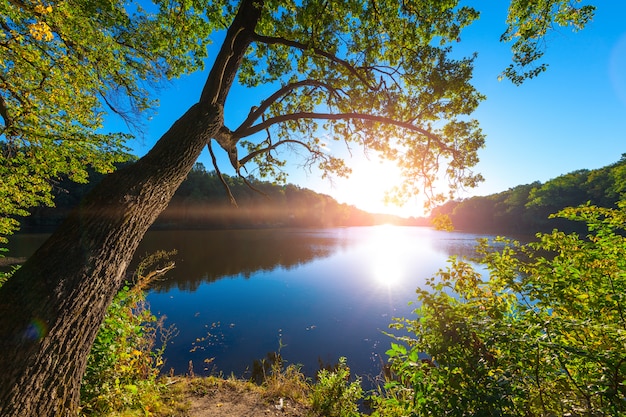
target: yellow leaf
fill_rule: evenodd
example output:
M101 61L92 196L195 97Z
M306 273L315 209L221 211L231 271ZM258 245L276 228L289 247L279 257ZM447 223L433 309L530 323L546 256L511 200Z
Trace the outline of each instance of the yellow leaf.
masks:
M41 40L50 41L54 38L51 30L47 23L43 22L37 22L29 25L29 31L32 36L37 40Z
M46 6L42 5L44 4L38 4L40 5L36 5L34 9L36 13L43 14L41 15L46 14L52 12L52 8L50 5Z

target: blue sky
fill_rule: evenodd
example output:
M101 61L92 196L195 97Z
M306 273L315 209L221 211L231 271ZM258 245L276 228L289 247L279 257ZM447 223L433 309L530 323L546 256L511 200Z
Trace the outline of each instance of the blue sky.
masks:
M499 37L505 28L506 2L497 2L498 6L480 9L482 18L463 33L459 51L466 54L478 51L475 67L475 86L488 97L474 114L487 137L486 146L479 154L481 160L475 169L487 179L477 188L463 192L460 196L483 195L504 191L517 185L539 181L543 182L573 170L599 168L619 160L622 153L626 153L626 25L623 20L626 15L626 0L598 1L596 15L592 23L583 31L576 33L562 27L548 36L545 60L550 65L546 72L518 87L506 80L498 81L498 75L510 62L510 45L499 43ZM349 180L337 180L332 183L320 179L319 173L306 171L293 162L288 169L290 182L330 195L340 201L371 211L409 215L422 215L422 202L419 198L413 199L404 207L385 206L382 201L384 190L395 184L392 169L356 154L354 159L348 162L355 169ZM153 118L147 123L144 137L129 144L137 155L142 156L185 110L197 100L207 71L176 80L159 94L160 106ZM226 120L236 124L262 96L235 88L227 104ZM210 170L211 164L207 151L199 158ZM220 167L227 173L232 173L224 158Z

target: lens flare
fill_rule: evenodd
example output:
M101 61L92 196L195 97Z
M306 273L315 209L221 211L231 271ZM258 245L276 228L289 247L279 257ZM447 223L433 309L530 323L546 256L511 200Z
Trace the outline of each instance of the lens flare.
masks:
M42 338L46 336L48 330L47 325L43 320L36 318L29 323L24 333L24 338L33 341L41 340Z

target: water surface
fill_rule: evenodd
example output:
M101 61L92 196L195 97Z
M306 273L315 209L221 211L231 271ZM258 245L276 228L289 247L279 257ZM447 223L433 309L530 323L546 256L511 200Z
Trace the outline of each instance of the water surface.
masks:
M384 332L394 317L408 316L416 306L408 303L416 299L414 290L445 265L451 254L472 254L477 235L440 232L426 228L378 226L313 230L260 230L236 231L158 232L150 233L142 248L146 250L178 248L177 268L147 296L154 313L167 315L167 323L176 323L179 333L166 349L167 365L177 373L187 372L191 360L196 373L220 371L226 374L249 375L254 361L278 350L286 361L301 364L306 374L313 375L321 365L334 364L340 356L346 356L353 373L374 376L378 374L391 340Z
M313 376L321 365L335 364L340 356L346 356L353 372L366 378L378 375L391 339L384 334L393 317L409 316L416 306L408 303L416 299L414 290L445 266L449 255L472 255L477 235L455 232L442 232L420 227L376 226L326 229L284 229L205 231L153 231L146 235L137 252L140 256L159 250L177 249L176 268L150 290L148 298L153 313L167 316L166 324L177 326L177 335L167 344L165 370L171 369L178 374L187 373L191 361L195 374L218 372L250 377L253 361L265 358L268 353L278 351L287 362L301 364L305 373ZM12 240L10 256L28 256L43 241L44 235L18 235Z

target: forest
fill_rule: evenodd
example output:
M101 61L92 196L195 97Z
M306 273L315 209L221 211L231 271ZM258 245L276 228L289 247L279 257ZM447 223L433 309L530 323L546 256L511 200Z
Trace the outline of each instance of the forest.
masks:
M429 225L429 220L425 218L402 218L394 215L370 213L351 205L339 203L330 196L291 184L280 185L251 177L243 178L221 174L228 187L227 192L216 171L207 171L203 163L196 163L173 197L170 203L153 225L153 229L231 229L277 227L317 227L366 226L383 223L401 225ZM55 207L39 206L30 210L30 215L19 218L23 232L52 232L91 189L103 178L103 174L91 172L89 183L77 183L66 178L57 182L54 188ZM228 191L232 194L235 205L230 201Z
M452 200L434 209L431 218L440 215L448 215L454 228L458 230L485 233L524 235L550 231L554 228L565 231L580 231L585 228L583 224L560 218L550 218L551 215L566 207L575 207L586 203L607 208L615 208L626 185L626 153L619 161L598 169L582 169L561 175L544 183L538 182L517 186L502 192L485 196L477 196L460 200Z
M228 229L274 227L316 227L365 226L383 223L416 226L431 226L436 216L447 215L455 230L482 233L525 235L557 229L567 231L583 231L584 224L561 218L552 218L551 215L566 207L573 207L588 203L607 208L615 208L626 185L626 153L619 161L599 169L581 169L561 175L544 183L537 181L529 184L519 185L499 193L449 201L433 209L428 218L420 217L403 218L393 215L369 213L350 205L339 203L331 197L290 183L282 185L249 177L245 178L221 174L237 204L231 204L226 189L215 171L208 171L202 163L197 163L179 188L168 206L152 226L156 229ZM32 209L30 215L19 219L24 232L52 232L86 194L103 178L102 174L91 172L89 184L77 183L67 179L59 181L54 188L55 207L40 206Z

